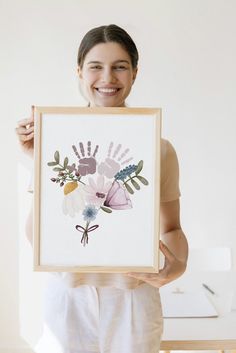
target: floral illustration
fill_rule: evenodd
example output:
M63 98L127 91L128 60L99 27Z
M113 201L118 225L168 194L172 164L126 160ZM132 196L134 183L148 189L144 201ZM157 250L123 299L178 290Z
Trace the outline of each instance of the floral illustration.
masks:
M73 149L75 154L79 160L78 171L82 177L83 176L90 174L94 174L96 171L96 161L95 157L98 151L99 146L97 145L92 156L91 155L91 143L92 142L88 141L87 146L87 157L85 157L85 155L83 143L80 142L79 145L81 154L83 158L81 158L75 145L72 146Z
M90 233L96 230L100 226L97 224L92 224L99 216L99 212L102 211L108 214L115 210L127 210L133 208L130 196L136 191L141 189L140 184L148 186L148 180L139 174L143 169L143 159L136 164L127 164L134 158L127 156L130 150L127 148L123 150L121 144L118 144L113 152L114 143L110 142L106 157L100 162L97 157L99 146L95 146L93 153L91 151L91 141L88 141L86 154L83 142L79 142L79 148L72 144L72 149L77 159L71 164L69 164L69 158L65 157L62 163L59 151L54 152L54 160L46 164L50 167L53 167L53 171L58 174L50 179L51 181L63 188L64 194L62 201L62 210L63 214L72 217L78 216L86 225L76 224L75 229L82 234L81 243L84 247L88 242Z
M65 185L64 190L64 197L62 206L63 212L66 216L68 214L69 216L74 217L76 212L78 213L80 211L84 209L85 205L85 198L84 189L83 191L84 186L82 185L81 184L78 188L78 183L76 182L70 182Z
M119 155L122 145L118 144L113 154L112 155L112 151L114 144L115 143L111 142L108 150L107 157L104 161L99 164L98 169L98 173L104 175L108 178L113 178L116 173L120 170L120 166L126 164L134 158L131 157L127 159L123 160L129 151L128 147L127 149L126 149Z
M89 185L85 186L85 190L87 194L86 197L87 201L99 207L104 203L107 194L110 189L112 184L111 182L106 182L105 184L105 180L104 176L98 176L96 182L90 177L89 176L88 181Z
M107 197L104 203L104 205L113 209L121 210L124 209L132 208L131 199L130 201L129 195L127 191L119 182L115 181L114 181L111 188L108 193Z

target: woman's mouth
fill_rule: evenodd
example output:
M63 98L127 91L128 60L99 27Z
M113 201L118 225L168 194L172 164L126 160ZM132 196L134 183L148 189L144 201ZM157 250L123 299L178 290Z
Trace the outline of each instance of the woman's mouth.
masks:
M116 93L122 88L95 88L99 93L100 94L103 96L111 96L116 95Z

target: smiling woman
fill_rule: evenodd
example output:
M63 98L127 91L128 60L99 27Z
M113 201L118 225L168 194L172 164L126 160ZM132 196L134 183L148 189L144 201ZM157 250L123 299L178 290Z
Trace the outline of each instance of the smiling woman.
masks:
M160 242L160 249L165 257L164 267L157 273L132 273L128 274L114 273L71 273L52 275L45 296L45 321L50 331L56 338L63 353L99 353L103 352L112 353L157 353L160 346L162 330L162 313L159 292L159 287L177 278L185 271L188 251L187 241L180 225L178 162L175 150L169 142L162 138L161 145L161 195L160 218L162 238L165 243ZM83 39L79 48L78 57L78 73L82 92L90 107L123 107L137 75L138 59L138 52L134 42L126 31L115 25L109 25L95 28L88 32ZM96 201L100 205L104 199L111 208L123 207L130 208L130 200L128 196L120 186L119 180L122 180L127 169L120 170L120 165L115 158L119 151L120 146L110 157L112 147L110 145L107 158L99 167L103 177L88 186L89 198ZM18 122L17 133L23 150L32 156L34 144L34 109L32 109L32 117ZM74 212L83 204L83 190L79 191L76 183L72 183L65 189L64 212L73 216ZM81 175L93 174L96 166L91 164L78 170ZM87 221L94 217L96 210L90 207L85 210L83 215ZM32 238L32 213L29 217L27 233L29 239ZM52 351L51 347L40 344L37 353ZM85 242L89 229L87 224L86 228L77 227L78 231L83 232ZM110 189L108 183L111 174L117 178ZM74 145L74 151L77 156L78 151ZM128 152L124 151L119 160ZM81 146L82 156L85 148ZM97 153L96 147L93 156ZM89 152L92 147L88 145ZM124 163L130 161L126 159Z
M137 70L132 67L131 59L128 53L117 43L111 42L107 43L102 43L98 44L91 49L86 56L82 66L79 66L78 71L81 82L81 86L84 97L87 99L91 106L120 107L125 106L125 98L129 95L131 88L136 76ZM99 61L94 59L99 58Z
M114 25L110 25L106 29L104 25L99 29L93 29L86 34L81 43L78 56L78 72L81 84L82 93L89 102L90 106L121 107L125 106L125 100L129 94L136 77L137 72L138 52L136 47L133 41L126 32L126 36L119 27Z

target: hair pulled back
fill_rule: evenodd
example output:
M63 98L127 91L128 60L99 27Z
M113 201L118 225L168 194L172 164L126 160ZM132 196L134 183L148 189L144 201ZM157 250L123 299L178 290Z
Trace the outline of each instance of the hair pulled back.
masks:
M139 55L138 56L138 51L134 42L130 36L125 30L118 26L114 24L109 24L111 25L97 27L92 29L86 33L82 40L78 51L78 55L77 62L79 67L82 68L84 63L85 58L88 52L96 45L101 43L114 42L120 44L126 51L129 55L131 60L132 67L135 68L137 67Z

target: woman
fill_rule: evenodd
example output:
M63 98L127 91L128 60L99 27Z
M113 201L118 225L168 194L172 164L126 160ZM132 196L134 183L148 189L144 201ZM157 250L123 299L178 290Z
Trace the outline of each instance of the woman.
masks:
M45 321L52 332L59 342L63 353L101 352L114 353L156 353L159 349L162 330L162 318L159 292L158 288L177 278L185 271L188 251L187 241L180 225L179 207L178 162L174 149L168 141L162 139L161 146L161 205L160 209L161 233L160 249L165 257L164 267L158 274L148 273L106 274L59 274L52 276L45 297ZM121 28L115 25L109 25L92 29L86 34L81 43L78 54L78 73L81 91L91 107L125 107L125 101L129 94L136 77L138 68L138 51L131 37ZM33 108L31 118L20 121L16 130L23 150L33 156L34 128ZM30 242L32 238L32 212L28 220L27 232Z

